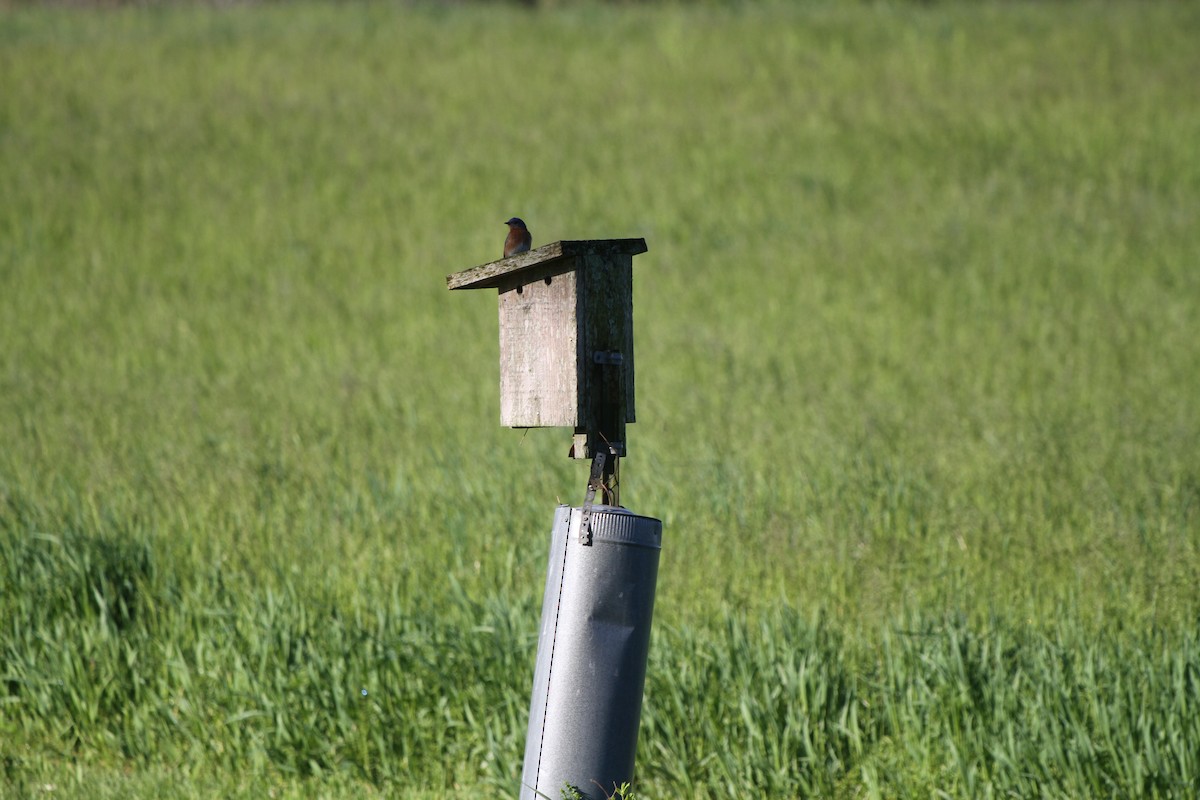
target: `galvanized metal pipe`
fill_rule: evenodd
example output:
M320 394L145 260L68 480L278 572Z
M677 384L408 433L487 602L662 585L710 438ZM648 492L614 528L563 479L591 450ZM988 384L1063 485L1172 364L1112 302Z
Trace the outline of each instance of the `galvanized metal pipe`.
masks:
M590 546L581 546L582 509L562 506L555 510L520 794L521 800L560 800L565 786L572 786L585 798L605 798L624 782L632 782L661 542L662 521L610 506L592 506L590 517Z

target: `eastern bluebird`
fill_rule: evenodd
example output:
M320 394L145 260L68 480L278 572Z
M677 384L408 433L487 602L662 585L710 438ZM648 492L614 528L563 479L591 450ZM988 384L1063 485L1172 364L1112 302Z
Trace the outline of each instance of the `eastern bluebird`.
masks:
M529 251L531 246L532 237L524 222L520 218L514 217L505 222L509 227L509 231L505 241L503 254L505 258L521 253Z

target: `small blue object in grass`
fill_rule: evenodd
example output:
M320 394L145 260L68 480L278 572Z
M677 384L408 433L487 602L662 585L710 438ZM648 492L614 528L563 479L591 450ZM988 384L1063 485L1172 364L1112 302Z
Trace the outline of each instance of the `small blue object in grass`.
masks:
M366 688L362 688L361 691L361 695L364 697L368 696L368 691Z

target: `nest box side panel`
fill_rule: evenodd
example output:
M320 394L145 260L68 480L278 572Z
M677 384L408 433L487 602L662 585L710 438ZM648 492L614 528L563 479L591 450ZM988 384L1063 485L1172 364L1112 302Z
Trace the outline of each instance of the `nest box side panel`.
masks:
M614 253L586 256L587 264L580 271L585 283L581 296L580 335L580 372L582 376L580 426L602 431L606 437L619 436L623 442L624 424L635 421L632 289L632 255Z
M510 427L563 427L576 425L578 416L577 337L578 333L576 301L578 275L572 270L562 271L562 264L544 274L525 275L520 283L499 287L500 398L501 424Z

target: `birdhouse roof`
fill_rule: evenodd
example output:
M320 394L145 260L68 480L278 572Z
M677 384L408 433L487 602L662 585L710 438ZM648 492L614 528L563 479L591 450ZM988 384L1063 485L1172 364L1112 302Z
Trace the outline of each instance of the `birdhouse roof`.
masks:
M581 255L635 255L646 252L648 248L643 237L626 239L576 240L557 241L526 252L461 271L447 276L447 285L450 290L464 289L497 288L503 283L510 282L512 277L526 271L532 272L552 262Z

